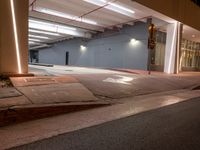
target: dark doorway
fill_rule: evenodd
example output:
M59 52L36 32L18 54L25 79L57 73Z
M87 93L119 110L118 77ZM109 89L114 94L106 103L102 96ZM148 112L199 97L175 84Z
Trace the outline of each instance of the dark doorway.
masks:
M29 53L29 62L32 63L38 63L39 62L39 58L38 51L36 50L30 50Z
M65 65L68 65L69 63L69 52L66 52L66 60Z

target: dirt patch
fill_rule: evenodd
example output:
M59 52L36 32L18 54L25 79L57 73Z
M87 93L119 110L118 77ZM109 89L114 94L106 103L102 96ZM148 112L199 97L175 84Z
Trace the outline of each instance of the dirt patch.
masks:
M13 87L13 85L8 76L2 75L0 75L0 87L2 88L9 87Z

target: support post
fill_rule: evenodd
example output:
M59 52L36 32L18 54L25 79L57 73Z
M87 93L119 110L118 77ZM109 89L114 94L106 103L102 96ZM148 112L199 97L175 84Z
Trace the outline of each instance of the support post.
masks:
M0 0L0 74L24 74L28 73L28 0Z

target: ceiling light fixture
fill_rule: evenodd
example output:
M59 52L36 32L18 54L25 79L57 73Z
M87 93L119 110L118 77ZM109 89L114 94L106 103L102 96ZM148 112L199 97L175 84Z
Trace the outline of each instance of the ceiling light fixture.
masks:
M83 37L90 38L91 36L91 34L87 33L86 32L81 30L77 30L77 28L71 27L61 24L50 22L40 20L32 19L33 18L29 19L29 29L42 30L44 31L58 33L62 34L71 35L77 37Z
M29 34L29 37L33 38L46 39L50 39L50 38L45 36L41 36L33 35Z
M29 27L32 28L44 29L45 30L55 32L57 31L57 28L62 27L68 30L72 30L74 31L77 29L72 27L60 25L48 22L42 21L37 20L29 19Z
M96 22L92 20L87 19L78 17L79 16L74 16L61 12L45 8L38 7L36 8L35 9L35 10L43 13L51 15L60 17L73 20L86 23L88 24L97 25L97 22Z
M39 30L29 29L29 32L33 33L37 33L42 34L56 36L62 36L60 34L56 33L43 31Z
M28 41L29 45L38 45L38 43L37 42L29 41L29 43Z
M100 6L105 6L103 5L109 4L103 8L105 8L118 13L128 16L132 17L135 12L132 10L126 7L120 5L116 3L110 2L109 2L106 0L83 0L85 1L92 4Z
M77 30L78 29L74 27L70 27L66 25L61 24L48 21L38 20L40 19L35 19L31 18L30 20L29 18L29 29L40 30L48 32L52 32L56 33L69 35L77 37L80 37L91 38L91 34L81 29Z
M29 38L29 41L34 42L41 42L41 40L37 39Z

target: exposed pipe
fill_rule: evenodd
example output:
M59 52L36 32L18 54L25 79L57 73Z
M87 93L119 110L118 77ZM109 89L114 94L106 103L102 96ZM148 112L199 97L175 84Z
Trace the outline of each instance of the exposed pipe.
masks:
M78 17L79 18L81 18L87 15L99 10L106 7L106 6L110 5L109 2L113 2L112 3L117 1L118 0L114 0L112 1L106 2L108 3L104 5L97 8L86 13ZM74 19L74 21L75 21L75 20ZM68 23L69 23L69 22L68 21Z
M31 7L33 11L33 6L36 2L38 0L33 0L31 4L29 5L29 9Z
M124 22L109 26L105 27L106 26L101 27L103 26L100 26L102 30L111 28L121 25L127 24L133 22L139 21L139 20L151 18L153 16L149 16L141 18L140 18ZM92 10L78 17L79 18L81 18L88 15L101 9L106 7L107 6L111 4L108 3L102 6ZM88 28L79 27L79 26L72 25L72 26L77 27L91 31L100 32L99 30L92 30ZM75 22L73 21L78 22L76 19L69 19L67 20L71 20L66 23L66 24L68 23ZM32 11L35 12L43 14L43 13L33 9ZM113 3L117 1L118 0L114 0L112 1L108 1ZM34 0L31 5L32 5L33 8L33 4L37 1L35 0ZM64 22L63 24L65 24Z
M144 17L135 19L121 23L113 25L106 27L109 28L116 27L117 26L126 24L139 21L145 19L152 18L152 16L146 16L148 17Z
M83 17L96 11L106 7L107 6L111 4L108 3L104 5L95 9L88 12L82 15L77 17L78 18L83 18ZM33 6L36 1L37 0L35 0L29 5L32 7L32 11L35 12L39 13L44 14L44 13L38 11L33 8ZM75 22L73 21L79 22L75 19L69 19L67 20L71 20L66 23L67 24L68 23ZM98 30L93 30L86 28L84 28L90 31L96 31L101 32ZM108 2L113 2L111 3L118 1L116 0L112 0L114 1L110 1ZM106 28L108 27L103 27L103 29ZM72 26L77 27L79 26L74 26L74 25ZM101 27L103 26L98 26Z
M71 25L69 26L75 27L86 30L93 32L102 32L99 30L94 30L89 28L77 26L75 25ZM61 22L51 20L38 18L36 17L31 17L34 18L42 20L45 20L56 23L60 24L67 25L67 22L66 24ZM31 10L34 12L40 13L41 14L45 14L36 10ZM70 19L69 18L69 20L70 20Z

